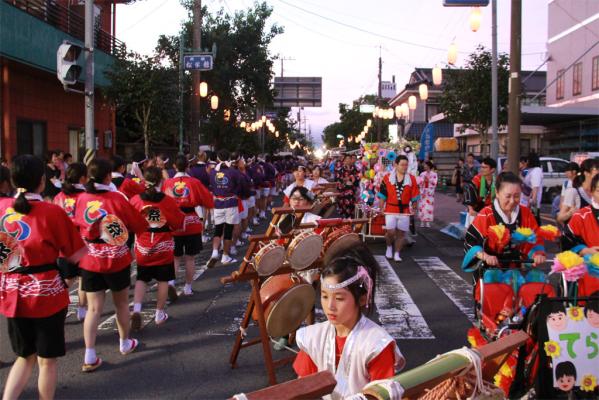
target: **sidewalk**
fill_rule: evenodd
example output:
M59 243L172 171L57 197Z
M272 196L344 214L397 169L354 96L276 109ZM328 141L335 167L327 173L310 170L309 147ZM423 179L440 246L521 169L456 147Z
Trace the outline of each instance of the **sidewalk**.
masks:
M460 222L460 212L467 210L463 204L456 202L456 196L440 192L435 192L434 226L440 229L445 227L449 224L457 222Z

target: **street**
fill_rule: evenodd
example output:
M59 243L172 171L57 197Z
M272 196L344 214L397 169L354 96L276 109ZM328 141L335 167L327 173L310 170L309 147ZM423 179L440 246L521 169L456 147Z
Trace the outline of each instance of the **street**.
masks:
M132 399L136 398L221 399L240 392L247 392L268 386L260 345L241 350L237 369L231 369L228 360L238 327L250 292L248 284L221 284L219 279L237 269L237 265L206 270L203 266L210 255L206 247L198 259L193 297L183 297L168 307L169 321L158 328L153 321L153 307L156 288L151 289L143 310L143 330L132 335L142 341L141 349L125 357L119 354L114 312L109 295L98 334L97 350L104 363L98 371L87 375L80 372L84 349L81 324L74 317L75 306L71 305L66 327L67 355L60 360L57 398L107 398ZM382 267L375 300L376 309L372 315L396 340L407 361L407 369L420 365L439 354L466 345L466 333L472 318L470 274L461 273L459 266L463 251L461 242L438 231L449 220L456 220L461 207L452 197L439 193L437 197L438 216L432 228L419 229L416 245L402 253L403 261L400 265L384 258L384 244L381 240L368 242ZM6 379L13 356L6 334L5 318L0 321L1 344L0 359L5 362L0 371L1 382ZM277 369L278 382L295 378L291 365ZM32 378L22 398L37 398L36 380ZM273 351L275 359L291 353ZM264 221L254 232L262 231L267 227ZM256 334L255 328L249 331L249 338ZM76 291L72 290L72 300L76 301Z

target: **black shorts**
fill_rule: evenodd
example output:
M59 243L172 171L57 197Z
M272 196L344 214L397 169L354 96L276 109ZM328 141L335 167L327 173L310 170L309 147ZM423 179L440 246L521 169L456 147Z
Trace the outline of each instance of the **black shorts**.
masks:
M102 273L94 272L82 269L81 272L81 287L84 292L93 292L104 291L108 289L114 292L120 291L129 287L130 285L130 271L131 267L129 266L120 271L115 273Z
M169 264L152 266L137 266L137 280L139 280L148 283L155 279L156 281L161 282L166 282L176 279L174 263Z
M7 318L8 333L13 351L16 355L24 358L35 354L43 358L52 358L61 357L66 354L65 343L64 325L67 312L67 306L64 309L48 317L40 318L25 318L21 317Z
M174 244L175 242L174 255L176 257L180 257L184 255L190 256L194 256L200 253L203 247L202 244L202 234L196 234L194 235L178 236L174 236Z

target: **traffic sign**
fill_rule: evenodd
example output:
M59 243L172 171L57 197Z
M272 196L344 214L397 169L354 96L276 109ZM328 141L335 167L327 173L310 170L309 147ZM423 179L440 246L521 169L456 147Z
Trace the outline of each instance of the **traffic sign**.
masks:
M489 2L489 0L443 0L443 6L447 7L451 6L462 7L484 7L488 6Z
M207 71L213 69L213 54L197 54L195 55L184 55L184 70L194 70Z

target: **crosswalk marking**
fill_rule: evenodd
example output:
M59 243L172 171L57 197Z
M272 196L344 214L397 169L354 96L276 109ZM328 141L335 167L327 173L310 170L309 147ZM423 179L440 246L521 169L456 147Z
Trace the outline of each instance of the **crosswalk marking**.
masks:
M377 309L379 320L387 332L396 339L436 339L423 316L405 287L387 260L384 256L374 256L381 267L379 279L377 279L377 287L375 293L375 302Z
M475 317L473 311L472 286L456 273L438 257L414 257L413 259L435 284L440 289L444 292L447 297L467 316L470 321L475 321Z

